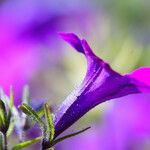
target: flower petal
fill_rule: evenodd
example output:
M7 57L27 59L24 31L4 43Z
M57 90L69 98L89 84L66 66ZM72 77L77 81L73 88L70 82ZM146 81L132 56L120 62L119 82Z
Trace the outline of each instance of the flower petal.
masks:
M79 37L72 33L59 33L59 34L62 38L63 39L67 42L78 51L82 53L84 53L84 50L83 50L81 42L79 38L77 38Z
M142 67L140 68L139 68L134 71L130 74L128 76L132 79L132 83L133 81L134 83L138 88L141 92L150 92L150 67Z
M86 41L85 39L81 40L75 35L73 33L69 34L64 33L62 37L66 41L74 47L77 51L82 52L85 56L87 60L87 72L85 77L83 81L78 88L75 89L67 98L62 104L57 112L55 116L55 137L57 136L79 119L86 113L91 109L97 105L107 100L120 97L123 96L134 93L139 93L141 92L138 87L137 84L140 82L127 75L123 76L116 72L110 67L108 63L105 62L94 54L90 47Z

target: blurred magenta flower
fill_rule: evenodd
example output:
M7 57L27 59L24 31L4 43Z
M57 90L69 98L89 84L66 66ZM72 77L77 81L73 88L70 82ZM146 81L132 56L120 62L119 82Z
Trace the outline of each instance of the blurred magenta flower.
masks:
M139 95L133 95L126 97L121 98L119 101L115 101L112 107L113 108L108 111L107 110L104 116L103 115L103 120L102 127L100 127L100 131L99 134L103 136L99 138L101 145L103 148L101 149L112 150L110 149L119 150L128 150L126 149L133 150L141 150L139 149L146 150L150 148L150 147L148 143L150 136L150 121L149 117L150 113L150 101L149 103L150 98L150 94L141 94ZM104 143L107 139L108 143L108 144Z
M37 56L35 52L30 49L27 45L21 44L23 45L18 44L16 45L15 43L11 45L9 45L11 43L7 43L8 45L3 47L0 46L0 54L1 52L0 59L0 81L0 86L2 86L5 90L8 93L10 85L14 85L13 86L15 90L15 96L18 95L19 91L20 93L24 84L25 85L37 68L37 61L38 61L36 56Z
M57 136L70 126L76 121L84 115L84 114L97 105L107 100L108 100L128 95L129 94L145 92L150 92L150 86L148 80L145 80L138 77L145 77L150 76L149 71L150 73L150 68L141 68L130 74L124 75L122 75L116 72L110 67L108 63L105 62L94 54L93 52L86 41L87 40L80 40L75 34L71 33L60 33L61 37L70 44L79 52L80 52L85 55L88 64L86 76L80 86L71 93L68 97L62 104L56 114L55 121L55 125L56 135L54 136ZM147 74L142 76L140 75L145 73L147 72ZM141 82L144 81L146 82Z
M24 84L28 84L36 75L34 74L44 70L44 67L55 65L59 61L55 61L61 56L56 54L55 48L61 50L61 46L56 42L58 37L56 33L60 30L69 30L70 27L78 24L78 28L80 28L79 22L84 24L84 21L80 22L82 14L83 16L86 12L86 17L88 11L83 11L86 7L81 10L79 7L79 1L77 2L72 1L72 3L66 1L62 2L62 1L57 2L53 0L48 1L46 0L26 0L18 1L20 0L10 1L6 0L1 3L0 8L0 21L1 19L0 28L0 65L0 86L8 93L10 84L14 86L16 99L20 99L21 97L20 93ZM60 7L64 5L67 7ZM58 53L61 54L61 52Z

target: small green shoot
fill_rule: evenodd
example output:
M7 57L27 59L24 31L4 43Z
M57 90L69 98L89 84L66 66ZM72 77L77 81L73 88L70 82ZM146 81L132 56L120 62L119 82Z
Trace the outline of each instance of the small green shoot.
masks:
M11 149L13 150L20 150L24 148L32 145L38 142L42 139L42 137L38 137L36 138L35 138L31 140L25 141L16 145Z

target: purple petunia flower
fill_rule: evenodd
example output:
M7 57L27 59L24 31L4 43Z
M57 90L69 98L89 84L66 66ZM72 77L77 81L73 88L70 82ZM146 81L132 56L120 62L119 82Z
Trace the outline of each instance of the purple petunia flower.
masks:
M85 77L83 81L79 87L72 92L62 104L59 109L56 113L55 118L55 135L56 137L66 129L69 127L91 109L97 105L108 100L115 98L121 97L129 94L136 93L146 92L150 92L150 81L143 79L149 76L150 78L150 68L141 68L132 73L133 74L122 75L116 72L110 67L108 63L105 62L94 54L93 52L86 41L87 40L80 40L75 34L71 33L60 33L61 37L70 44L79 52L83 53L85 55L87 62L87 72Z

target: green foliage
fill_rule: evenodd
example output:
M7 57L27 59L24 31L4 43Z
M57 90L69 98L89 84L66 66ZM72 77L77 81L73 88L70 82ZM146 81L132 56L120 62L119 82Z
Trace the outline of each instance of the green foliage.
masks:
M45 113L44 110L44 108L40 108L37 112L37 113L39 117L43 117Z
M3 135L0 131L0 150L3 150Z
M14 94L12 86L10 88L10 106L9 104L10 108L10 111L12 111L14 104Z
M20 150L24 148L34 144L40 141L41 139L41 137L36 137L38 138L35 138L31 140L25 141L16 145L11 149L13 150Z
M10 135L11 135L15 126L15 119L13 118L10 122L9 127L6 134L8 138Z
M35 111L28 105L24 103L25 104L20 105L19 108L20 109L28 116L30 117L35 121L43 128L45 128L45 124L44 123Z
M0 102L0 128L1 132L4 132L7 120L7 115L5 105L3 101L1 99Z
M11 88L10 97L10 101L8 113L5 106L5 104L1 99L0 102L0 130L2 133L6 133L9 127L10 123L11 117L13 106L13 91Z
M10 89L10 95L9 99L3 92L3 96L2 94L4 101L0 100L0 150L7 149L7 137L11 135L15 126L17 126L16 127L18 131L18 135L19 139L21 142L13 147L12 150L20 150L27 147L32 145L40 141L41 140L42 145L41 145L43 149L51 148L58 143L66 139L70 138L79 134L89 129L89 127L87 128L72 134L56 139L55 134L55 130L52 113L51 113L49 105L47 103L41 108L37 111L33 110L34 109L29 106L29 87L25 86L23 91L23 104L19 106L19 109L21 109L23 113L18 112L14 105L14 95L12 87ZM38 137L31 140L24 141L23 138L20 139L24 133L24 126L27 122L28 117L29 117L34 121L41 127L42 135L41 137ZM42 120L42 116L44 120L45 118L45 121Z
M49 107L48 103L47 105L46 103L44 106L45 117L46 121L46 129L47 137L46 138L50 141L52 141L54 137L55 131L53 120Z

